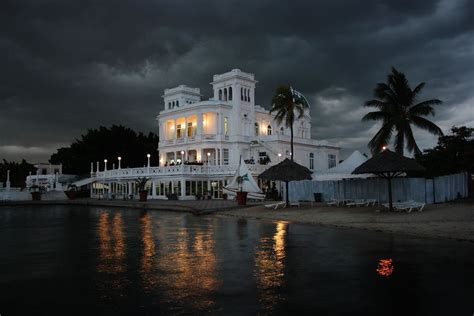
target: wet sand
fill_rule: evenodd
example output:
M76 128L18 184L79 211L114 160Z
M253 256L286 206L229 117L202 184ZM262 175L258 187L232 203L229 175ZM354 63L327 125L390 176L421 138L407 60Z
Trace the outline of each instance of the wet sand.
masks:
M256 206L243 209L228 210L217 213L221 216L232 216L244 218L250 218L272 220L280 220L310 224L316 224L336 227L353 228L426 237L451 239L474 242L474 203L469 201L427 205L422 212L414 211L410 213L402 212L389 212L384 208L379 206L369 207L335 207L327 206L321 203L314 203L312 207L308 204L303 204L299 207L293 207L286 209L269 210L262 206Z

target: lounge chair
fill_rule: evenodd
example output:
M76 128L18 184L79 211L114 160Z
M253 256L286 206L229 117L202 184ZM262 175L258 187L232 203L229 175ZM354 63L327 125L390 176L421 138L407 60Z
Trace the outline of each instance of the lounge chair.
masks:
M276 209L280 207L283 208L285 206L286 202L278 202L276 203L268 204L265 205L264 204L265 208L272 209Z
M408 212L406 213L411 213L411 211L415 209L419 211L420 212L424 209L425 205L425 203L417 202L412 202L414 203L410 203L402 205L394 206L397 210L404 210Z
M355 206L362 206L367 204L366 200L362 199L356 199L356 200L346 203L347 208L348 207Z

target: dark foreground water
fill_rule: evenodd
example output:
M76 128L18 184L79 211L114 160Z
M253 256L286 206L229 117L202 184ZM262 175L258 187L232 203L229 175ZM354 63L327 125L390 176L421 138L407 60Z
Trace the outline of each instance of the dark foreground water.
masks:
M0 315L5 316L16 314L34 315L161 314L306 314L449 315L472 315L474 311L474 244L458 242L395 236L379 233L325 228L281 222L267 222L161 212L61 206L28 208L24 207L0 208Z

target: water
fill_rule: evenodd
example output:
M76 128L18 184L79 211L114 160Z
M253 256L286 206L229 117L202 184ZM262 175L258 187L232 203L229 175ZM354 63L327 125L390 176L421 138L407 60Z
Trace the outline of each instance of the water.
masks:
M0 315L99 314L219 314L232 315L255 314L364 314L473 315L474 308L474 244L460 242L406 237L363 231L326 228L282 222L268 222L211 216L201 217L185 214L150 211L124 210L71 206L72 207L30 207L0 208Z

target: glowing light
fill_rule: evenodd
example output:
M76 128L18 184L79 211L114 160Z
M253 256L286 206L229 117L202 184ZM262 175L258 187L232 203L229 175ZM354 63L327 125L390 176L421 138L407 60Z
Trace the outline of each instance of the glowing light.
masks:
M104 163L107 163L107 159L104 159Z
M278 157L281 157L283 155L280 153L278 153Z
M390 257L389 259L380 259L376 271L379 275L386 277L390 276L393 272L394 270L393 261Z
M182 155L184 155L184 151L182 149L181 154Z
M152 156L149 154L147 154L147 158L150 158Z
M120 157L118 157L118 159L120 162L122 158Z
M210 152L207 152L207 153L208 158L211 154Z
M383 146L382 149L382 151L385 151L387 148L387 146Z

